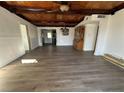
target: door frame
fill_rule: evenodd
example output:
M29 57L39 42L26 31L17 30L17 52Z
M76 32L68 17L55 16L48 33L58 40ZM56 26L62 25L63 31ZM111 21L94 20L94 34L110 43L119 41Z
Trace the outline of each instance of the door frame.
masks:
M41 36L42 41L41 39L42 45L43 47L45 45L43 35L44 31L42 30L46 30L50 31L51 30L52 36L53 37L53 32L54 30L56 34L55 39L56 39L55 46L57 45L57 33L56 29L46 29L42 29L40 30L41 34L40 32ZM53 38L52 39L52 44L50 45L53 45Z

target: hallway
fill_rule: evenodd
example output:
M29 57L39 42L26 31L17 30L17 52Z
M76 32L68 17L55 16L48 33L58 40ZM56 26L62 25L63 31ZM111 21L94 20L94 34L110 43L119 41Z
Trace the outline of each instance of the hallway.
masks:
M93 56L92 52L80 52L75 50L71 47L54 47L50 46L48 47L40 47L34 50L20 58L6 66L0 69L0 91L124 91L124 78L124 74L123 70L104 60L100 57ZM21 64L21 59L25 59L26 58L34 58L38 60L38 63L28 64Z

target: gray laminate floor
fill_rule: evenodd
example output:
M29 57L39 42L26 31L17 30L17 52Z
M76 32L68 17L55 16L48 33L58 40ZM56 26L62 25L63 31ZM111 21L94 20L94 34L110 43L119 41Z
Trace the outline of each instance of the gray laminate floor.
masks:
M0 91L68 91L94 91L92 92L99 91L124 91L124 70L118 67L117 67L110 63L106 61L100 57L93 56L93 52L80 52L75 50L71 47L55 47L49 46L51 47L41 47L34 50L30 53L27 54L8 65L0 69ZM34 58L38 60L38 63L28 64L21 64L21 59L25 59L26 58Z

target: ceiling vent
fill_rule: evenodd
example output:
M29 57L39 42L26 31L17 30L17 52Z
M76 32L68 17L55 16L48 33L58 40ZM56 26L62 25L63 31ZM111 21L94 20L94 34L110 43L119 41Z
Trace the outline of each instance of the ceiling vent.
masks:
M105 18L105 15L98 15L97 18Z

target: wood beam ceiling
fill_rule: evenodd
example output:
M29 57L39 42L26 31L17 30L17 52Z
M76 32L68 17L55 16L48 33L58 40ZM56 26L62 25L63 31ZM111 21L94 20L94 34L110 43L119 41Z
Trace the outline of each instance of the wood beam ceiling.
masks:
M51 12L47 11L44 9L37 9L25 7L20 6L22 7L18 6L11 6L9 5L5 2L0 2L0 5L6 8L12 12L17 13L17 14L20 13L48 13L52 14L50 13L54 14L58 13L56 14L81 14L85 15L98 14L111 14L112 10L100 9L87 9L73 10L66 12L57 11L53 12L55 11Z
M111 10L111 14L114 14L115 12L124 8L124 3L120 4L120 5L116 7Z
M67 12L56 11L52 11L52 12L48 10L46 12L46 9L34 8L28 7L18 6L14 6L10 5L3 1L1 3L0 1L0 6L1 6L7 9L13 13L14 13L19 16L30 22L35 25L40 26L47 26L45 25L49 26L53 26L51 25L54 24L54 26L66 26L64 25L68 26L72 26L71 27L76 25L83 20L83 19L85 15L98 14L113 14L117 11L123 8L124 8L124 3L121 3L121 4L117 6L112 9L85 9L71 10ZM48 14L54 14L69 15L74 15L79 14L84 16L80 19L80 21L75 22L74 20L71 22L67 22L69 21L65 22L63 20L63 23L60 19L60 22L56 20L51 22L49 21L42 21L44 20L38 21L33 21L29 19L24 15L22 15L26 13L29 14L43 14L41 13Z
M16 13L20 12L21 13L55 13L64 14L62 13L67 14L83 14L83 15L98 14L98 13L101 14L99 13L104 14L112 14L117 11L123 8L124 8L124 3L123 3L116 7L112 9L106 9L108 10L104 9L87 9L73 10L67 12L55 11L51 12L48 10L47 12L46 9L40 9L36 8L38 9L34 8L27 7L21 6L14 6L8 5L5 1L1 1L0 4L0 5L9 10L12 12Z

